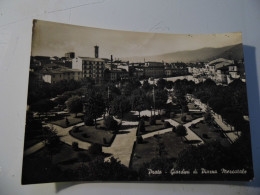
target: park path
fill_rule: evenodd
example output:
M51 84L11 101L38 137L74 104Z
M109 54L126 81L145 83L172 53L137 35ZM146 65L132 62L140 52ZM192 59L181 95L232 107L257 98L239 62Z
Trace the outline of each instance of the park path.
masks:
M69 145L72 145L73 142L78 142L78 147L83 149L87 149L86 150L90 147L91 144L87 142L85 142L75 138L69 134L69 131L75 126L80 126L84 125L84 122L80 122L82 123L79 123L73 126L67 128L63 128L57 125L52 124L48 124L45 126L53 127L55 131L56 131L58 136L59 136L61 141Z
M57 125L46 123L48 124L44 125L54 129L57 133L57 136L59 136L61 141L69 145L72 145L73 142L78 142L78 144L79 148L86 149L88 149L89 148L91 144L77 139L73 137L69 134L69 131L75 126L80 126L84 125L83 121L82 123L77 124L73 126L67 128L63 128ZM44 141L42 141L32 146L24 151L24 155L26 156L36 152L44 147L45 145Z
M128 167L130 162L133 146L136 139L136 134L138 122L132 122L124 121L123 120L122 125L136 125L136 127L131 128L123 130L120 130L118 134L116 136L111 146L109 147L104 147L102 148L103 152L112 154L112 156L120 161L121 161L122 164ZM104 160L108 160L109 162L110 157L108 157Z
M234 129L234 127L230 125L223 122L222 119L221 115L219 115L212 110L211 109L211 113L214 119L214 120L217 124L223 131L228 138L232 143L238 139L240 137L241 133L241 132L236 133L230 129ZM203 103L198 99L191 97L191 98L194 102L196 104L204 111L206 111L207 107L207 105Z
M34 153L39 150L43 148L45 145L44 141L42 141L30 147L24 151L24 156L27 156L33 153Z
M195 124L199 122L204 119L204 117L200 117L202 118L199 118L185 124L184 125L185 128L186 126L187 134L185 137L188 141L195 141L199 143L193 144L194 145L199 145L204 144L204 141L195 133L189 128L192 124Z
M144 139L146 138L153 137L155 135L163 134L169 132L173 131L172 130L172 128L166 128L168 129L164 129L162 130L156 131L142 135L143 140Z
M184 124L187 130L187 135L185 136L186 140L191 141L195 141L196 143L191 145L199 145L204 143L204 141L196 134L189 128L192 124L195 124L204 119L203 118L203 117L196 119L188 123ZM163 134L172 131L172 128L168 128L166 129L165 129L149 133L142 135L143 139L147 138L152 137L155 135ZM164 121L168 121L171 125L175 126L175 127L179 125L179 123L171 119L167 119Z

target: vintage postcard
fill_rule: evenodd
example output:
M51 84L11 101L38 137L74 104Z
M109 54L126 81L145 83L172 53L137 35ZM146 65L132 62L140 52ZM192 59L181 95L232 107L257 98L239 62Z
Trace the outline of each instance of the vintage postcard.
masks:
M253 179L253 171L245 71L243 54L242 33L208 34L170 34L135 32L100 29L44 21L34 20L33 25L31 56L29 68L28 94L22 177L22 184L71 181L163 182L209 180L237 180L248 181Z

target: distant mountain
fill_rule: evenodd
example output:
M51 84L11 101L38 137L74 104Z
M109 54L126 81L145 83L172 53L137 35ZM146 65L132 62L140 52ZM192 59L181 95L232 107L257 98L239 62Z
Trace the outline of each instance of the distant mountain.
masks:
M242 44L238 44L236 45L229 46L218 48L204 48L196 50L181 51L179 52L167 53L159 55L152 56L132 57L126 58L122 58L122 60L124 60L132 62L143 62L145 58L145 61L155 61L174 62L178 62L176 61L183 62L206 62L214 59L221 58L236 60L243 59L243 48Z

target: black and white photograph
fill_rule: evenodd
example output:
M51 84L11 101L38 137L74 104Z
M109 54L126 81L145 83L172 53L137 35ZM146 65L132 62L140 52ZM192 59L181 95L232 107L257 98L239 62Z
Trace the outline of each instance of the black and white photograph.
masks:
M171 34L110 30L37 20L33 20L30 63L29 68L28 91L22 173L22 184L29 184L70 181L129 182L166 182L189 181L250 181L254 178L252 159L245 66L243 51L242 34L238 32L219 34Z

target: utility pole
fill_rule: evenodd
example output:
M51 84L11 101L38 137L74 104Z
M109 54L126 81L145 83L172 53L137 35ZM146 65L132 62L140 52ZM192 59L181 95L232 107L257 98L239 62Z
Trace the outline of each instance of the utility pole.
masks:
M108 98L107 107L107 111L108 115L110 115L109 112L109 104L110 94L109 85L108 87Z
M155 95L154 84L153 87L153 97L154 111L154 117L155 115ZM153 83L154 83L154 82L153 81Z

